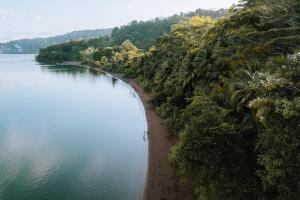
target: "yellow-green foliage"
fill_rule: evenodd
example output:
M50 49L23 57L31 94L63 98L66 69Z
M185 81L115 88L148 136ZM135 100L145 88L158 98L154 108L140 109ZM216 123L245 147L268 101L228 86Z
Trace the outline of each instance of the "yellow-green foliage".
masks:
M233 8L227 17L215 22L209 18L195 17L173 26L170 34L162 36L153 48L142 57L143 61L137 71L141 82L152 92L153 102L157 109L166 120L173 133L181 136L178 144L173 148L170 158L181 174L189 173L195 176L199 184L197 190L200 199L297 199L300 195L300 119L299 115L300 77L300 62L296 56L300 46L300 31L299 27L300 9L300 3L294 0L282 1L263 1L249 0Z

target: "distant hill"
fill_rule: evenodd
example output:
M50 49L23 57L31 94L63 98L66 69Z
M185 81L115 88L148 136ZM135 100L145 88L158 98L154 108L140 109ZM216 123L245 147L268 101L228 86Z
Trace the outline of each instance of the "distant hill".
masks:
M33 54L38 53L41 48L45 48L49 46L63 43L74 40L86 40L103 36L111 35L112 29L99 29L95 30L90 30L76 31L62 35L46 38L23 39L19 40L12 41L5 43L0 43L0 54Z

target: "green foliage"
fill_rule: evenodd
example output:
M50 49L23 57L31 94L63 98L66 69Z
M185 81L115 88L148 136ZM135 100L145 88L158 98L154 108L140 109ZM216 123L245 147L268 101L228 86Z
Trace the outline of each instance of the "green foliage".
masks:
M88 48L95 47L103 46L107 45L109 41L109 37L102 37L98 39L94 39L87 41L83 40L79 41L73 41L66 43L61 44L48 47L44 49L41 49L39 53L36 57L37 61L44 62L48 62L53 63L67 61L77 61L81 60L81 51L87 50Z
M182 172L192 173L197 176L199 185L197 191L201 199L257 199L260 193L259 188L259 180L255 175L256 165L256 161L249 144L245 137L239 132L239 128L233 119L229 115L230 111L219 106L209 98L205 93L201 95L193 97L191 104L187 107L183 113L183 118L187 123L180 136L180 142L172 149L171 160Z
M136 76L136 68L135 70L136 63L140 63L143 52L140 50L128 40L125 40L121 46L109 47L100 47L98 48L90 47L84 50L80 51L80 58L82 62L93 66L101 68L103 70L112 72L117 73L125 73L128 77L132 76Z
M199 184L197 191L200 199L297 199L300 194L300 177L299 173L300 165L299 146L300 142L299 133L299 63L297 53L300 48L299 37L299 4L295 1L268 1L247 1L231 9L228 16L217 21L208 23L203 17L204 23L198 23L195 28L192 22L199 19L191 19L172 26L170 34L162 36L143 58L144 62L138 69L139 79L151 90L153 97L153 102L157 109L166 120L173 133L181 136L178 144L173 148L170 158L180 173L195 175Z
M267 73L262 73L254 76L250 86L257 92L257 97L249 103L249 107L254 110L255 114L261 125L258 143L257 142L258 162L262 167L257 173L262 179L265 190L271 193L277 199L295 199L299 198L300 190L299 188L300 184L299 176L300 170L300 139L299 135L300 131L300 61L283 58L278 58L267 64L271 72Z
M195 11L187 13L182 13L179 15L174 15L170 17L166 18L157 18L154 20L143 22L145 21L133 21L128 25L123 26L119 27L113 29L112 34L112 45L121 45L122 41L128 40L132 41L137 47L144 50L148 50L152 46L155 44L157 38L165 33L169 33L171 30L171 26L181 21L193 16L209 16L213 18L218 18L222 17L226 15L227 11L226 9L210 10L199 9Z

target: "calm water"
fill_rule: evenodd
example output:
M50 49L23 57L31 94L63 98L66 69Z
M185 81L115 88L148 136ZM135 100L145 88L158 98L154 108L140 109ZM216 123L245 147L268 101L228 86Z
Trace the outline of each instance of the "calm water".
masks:
M147 143L145 133L147 126L143 107L133 89L121 81L95 71L75 66L42 66L35 62L33 55L0 55L0 200L134 200L139 199L142 194L146 175L147 155Z

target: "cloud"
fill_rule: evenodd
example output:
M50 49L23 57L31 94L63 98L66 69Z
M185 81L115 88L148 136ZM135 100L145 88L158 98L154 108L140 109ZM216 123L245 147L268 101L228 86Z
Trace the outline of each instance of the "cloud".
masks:
M41 181L46 179L49 171L53 171L59 167L62 159L61 153L52 145L48 143L49 137L47 132L41 131L39 135L34 135L32 131L27 131L23 129L18 129L15 128L7 130L5 137L1 143L0 148L0 152L6 155L10 155L10 157L4 157L4 163L6 163L3 168L4 172L2 178L1 176L0 185L6 184L6 183L10 184L10 180L18 180L18 175L22 174L22 167L29 164L30 173L25 175L36 181Z
M44 20L44 17L41 16L37 14L33 13L20 13L10 10L8 10L0 8L0 19L3 18L9 18L13 17L20 18L27 18L39 21Z
M46 19L42 16L35 13L25 12L21 11L17 12L13 10L11 10L0 8L0 26L5 28L3 29L5 30L0 31L0 43L2 43L13 40L24 38L31 38L51 35L53 34L49 33L43 33L49 31L47 30L43 30L42 28L44 23L45 24ZM42 29L41 31L39 30Z
M36 14L26 14L28 15L24 15L24 17L31 18L35 20L41 21L45 19L41 16Z
M25 16L36 20L44 20L44 17L43 17L39 15L33 14L29 14Z
M3 9L0 8L0 18L4 18L17 15L17 13L16 12Z

